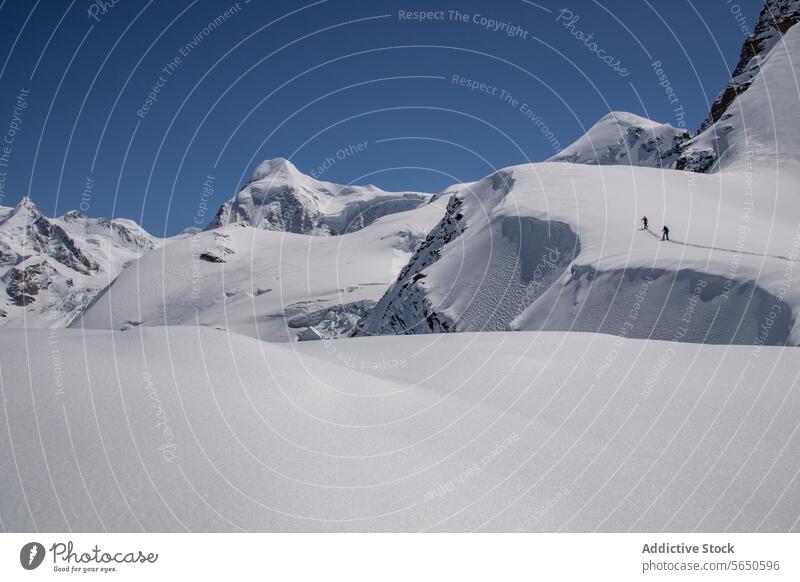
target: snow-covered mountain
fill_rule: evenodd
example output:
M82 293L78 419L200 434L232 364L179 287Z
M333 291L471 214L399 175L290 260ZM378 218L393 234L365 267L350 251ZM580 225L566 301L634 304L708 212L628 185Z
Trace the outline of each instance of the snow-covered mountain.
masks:
M738 96L748 89L760 71L766 55L781 41L782 37L800 18L800 0L766 0L752 34L745 39L737 65L733 71L731 80L713 103L709 115L699 128L702 132L719 120Z
M800 91L797 81L798 30L791 31L800 19L800 0L766 0L753 32L744 42L738 63L730 81L714 102L697 135L626 112L611 112L598 121L584 136L547 161L605 165L626 165L671 168L696 172L710 172L732 164L750 164L754 155L771 162L800 159L795 119Z
M289 161L283 158L277 158L260 163L247 185L233 198L222 205L214 219L206 226L206 231L236 223L242 223L262 229L302 234L335 235L356 231L366 226L382 216L415 208L429 199L431 195L413 192L392 193L384 191L374 186L341 185L320 181L303 174Z
M338 186L305 176L281 157L259 164L249 184L222 208L205 233L194 233L150 256L128 271L80 320L85 327L121 329L137 325L200 323L273 340L337 337L352 331L358 335L493 330L585 330L619 335L710 343L800 343L793 326L800 304L793 269L787 280L786 267L796 263L796 191L800 186L800 171L774 172L775 161L800 161L797 72L791 56L800 54L800 27L795 27L797 2L770 2L743 57L753 52L734 80L738 95L703 133L690 141L688 132L623 112L610 112L577 141L547 163L510 167L474 183L453 185L437 197L414 193L390 194L369 186ZM654 231L635 230L640 216L648 215L655 231L666 222L676 242L661 245ZM694 170L721 169L713 176L659 171L676 166ZM626 321L631 304L637 305L635 325ZM340 240L303 234L348 234ZM689 304L692 320L679 327ZM774 304L780 315L768 318ZM419 205L436 198L437 206ZM647 301L637 300L644 288Z
M547 161L577 163L595 165L621 165L644 166L662 168L674 168L680 152L680 146L692 137L688 131L665 124L655 122L632 113L622 112L610 112L594 125L580 138Z
M800 365L794 346L800 345L800 99L794 58L800 56L797 2L770 0L738 70L732 97L723 93L701 135L686 142L680 131L623 112L608 115L557 159L505 168L475 182L456 184L433 196L331 184L308 178L282 158L262 163L249 183L203 232L191 228L167 240L155 239L130 220L91 219L74 212L47 219L27 197L14 208L0 207L0 321L8 324L0 334L0 529L11 532L289 531L792 532L800 525L798 486ZM670 242L658 240L662 224L670 226ZM650 218L650 229L639 229L642 214Z
M704 122L698 135L683 146L676 168L700 172L714 171L725 167L750 165L754 161L774 167L787 161L800 162L800 140L798 136L797 113L800 102L800 87L797 82L800 57L800 28L794 25L800 20L800 0L768 0L762 10L753 34L745 41L738 64L729 83L713 104L708 118Z
M376 302L406 263L418 244L441 218L446 201L445 197L415 209L382 217L361 230L334 237L322 237L265 230L240 223L230 227L181 236L133 264L103 293L73 326L119 330L141 325L205 325L233 331L270 341L329 338L348 334Z
M688 142L672 128L627 114L611 113L553 161L579 162L575 164L533 164L508 168L474 184L464 185L450 200L447 215L432 232L369 316L360 325L357 335L493 330L573 330L602 332L623 336L709 343L800 344L800 334L793 325L800 311L800 275L794 271L800 255L796 219L800 212L800 118L800 69L800 2L773 1L766 4L754 36L747 41L734 79L715 105L705 131ZM651 226L667 224L675 241L661 244L655 232L635 230L641 215L649 216ZM670 167L698 171L719 170L711 176L637 168L608 167L617 164Z
M509 167L462 189L450 199L446 215L427 237L392 286L360 326L357 335L430 333L460 331L544 330L589 331L632 337L710 343L799 344L800 335L792 325L800 308L800 273L793 272L799 253L796 223L800 202L794 194L795 181L772 185L786 202L785 212L776 217L771 199L754 200L744 175L736 172L707 175L629 167L544 163ZM656 232L665 221L671 228L673 242L661 243ZM741 202L751 204L743 237ZM638 230L638 218L649 215L652 230ZM717 192L725 191L730 204L720 206ZM768 320L768 334L761 327Z
M161 241L147 233L133 221L122 219L89 218L75 211L71 211L58 218L47 218L28 197L24 197L14 208L0 211L0 279L4 292L0 298L0 325L53 328L68 325L94 297L116 277L126 265L159 245Z

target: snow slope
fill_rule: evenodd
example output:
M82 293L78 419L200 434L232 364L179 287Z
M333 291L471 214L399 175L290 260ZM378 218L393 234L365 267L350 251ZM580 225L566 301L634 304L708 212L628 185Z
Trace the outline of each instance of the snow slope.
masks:
M510 167L463 188L450 199L448 211L358 330L359 335L428 333L453 331L552 330L593 331L631 337L713 343L769 344L800 343L800 336L793 326L800 305L800 237L796 183L785 179L771 185L775 198L783 201L778 213L772 196L759 196L752 191L752 175L732 171L712 176L632 167L545 163ZM656 232L665 221L671 228L672 242L660 242ZM649 216L651 231L638 230L639 216Z
M360 231L334 237L319 237L252 228L242 224L186 236L162 247L130 266L73 325L89 328L121 329L139 325L206 325L230 330L271 341L285 341L347 334L380 297L407 261L414 249L441 217L446 202L445 198L413 210L382 217Z
M45 217L31 200L25 196L16 207L0 214L0 279L4 291L0 296L0 325L53 328L68 325L101 289L110 284L126 265L161 244L161 240L150 235L133 221L122 219L89 218L73 210L56 219Z
M349 185L345 186L317 180L298 171L292 163L281 157L260 163L249 182L234 198L222 205L214 219L207 225L206 231L236 223L240 223L268 230L317 235L340 234L356 231L385 215L412 209L427 201L431 195L413 192L393 193L384 191L372 186Z
M141 328L124 332L7 330L0 334L0 475L0 517L8 531L639 531L797 531L800 506L797 474L800 361L788 349L678 345L573 333L469 334L274 344L202 327Z
M800 20L800 0L765 0L752 34L745 39L737 65L728 84L713 103L708 117L701 125L701 132L709 127L723 116L737 96L748 89L758 74L765 57L782 39L782 35Z
M547 161L576 163L598 165L627 165L666 168L673 168L680 152L680 145L691 137L688 131L665 124L658 123L631 113L623 112L610 112L599 121L584 135L572 144Z
M448 214L431 234L356 333L362 335L494 330L578 330L691 342L792 345L800 344L800 332L794 326L800 306L800 283L796 269L800 255L800 200L800 145L798 65L800 61L800 4L795 0L773 0L766 4L754 34L746 43L733 80L712 109L707 129L688 142L671 128L629 114L611 113L553 161L579 162L597 167L537 164L507 168L473 184L463 185L451 200ZM713 178L639 168L608 167L618 163L717 172ZM660 244L656 233L634 229L643 214L657 230L665 223L671 228L673 242ZM663 148L641 143L648 135Z
M800 70L800 27L794 25L800 15L800 2L775 2L785 6L783 25L778 28L764 26L766 37L763 42L762 51L746 60L748 64L737 68L738 72L724 94L724 108L719 100L712 109L710 120L716 121L685 145L678 164L679 168L697 171L715 171L728 168L744 170L749 166L760 166L782 171L787 168L798 174L800 163L800 137L798 131L797 111L800 106L800 86L797 81ZM760 27L766 17L763 12Z

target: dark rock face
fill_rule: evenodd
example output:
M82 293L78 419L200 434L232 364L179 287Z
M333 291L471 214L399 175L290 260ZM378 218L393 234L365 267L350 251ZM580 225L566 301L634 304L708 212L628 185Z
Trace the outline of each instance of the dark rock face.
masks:
M761 12L754 31L745 41L741 51L739 61L732 74L732 79L712 105L708 118L702 124L699 131L703 131L721 118L735 98L749 87L760 69L761 59L778 41L781 35L800 20L800 2L796 0L767 0Z
M0 292L0 316L5 325L21 324L36 327L66 324L74 318L108 282L110 276L115 276L129 261L156 247L157 241L131 221L123 219L114 220L89 218L77 211L69 211L60 218L47 218L28 197L23 197L15 207L0 218L0 279L5 295Z
M719 157L719 149L731 127L720 124L734 114L728 111L735 100L749 88L760 71L765 57L787 31L800 20L800 0L766 0L752 34L745 39L738 63L727 86L712 104L709 115L701 125L698 137L683 144L680 155L676 163L676 169L703 173L711 172Z
M237 199L225 203L221 206L214 219L203 230L212 230L228 224L242 222L268 230L301 233L315 233L322 230L321 234L326 234L327 230L322 227L320 212L306 203L296 188L283 185L267 187L259 187L255 184L246 186L250 191L250 198L246 197L243 203ZM257 199L259 203L247 204L253 198Z
M695 150L686 152L677 160L675 169L700 173L708 173L716 161L717 155L715 151L711 149L705 149L703 150Z
M461 209L465 201L455 194L449 201L443 218L420 245L410 260L401 271L395 283L390 287L370 314L360 321L352 336L395 334L446 333L451 331L452 323L435 311L425 295L425 278L424 269L439 260L443 247L460 236L467 226Z
M295 188L288 187L266 189L258 192L265 196L269 196L270 202L264 205L264 215L261 227L270 230L305 233L318 231L321 226L321 214L316 208L308 208ZM237 219L243 220L252 218L242 213Z
M40 263L21 268L13 267L6 275L3 281L7 283L6 292L11 299L14 305L21 306L26 306L34 301L36 296L41 290L45 289L51 285L53 276L58 274L46 262Z
M40 252L44 252L60 263L80 273L88 275L99 270L98 264L81 250L69 234L59 226L53 223L44 216L38 216L28 228L32 239Z
M20 261L20 257L6 244L0 240L0 267L12 266L16 264Z
M123 224L107 219L99 219L97 223L108 228L117 246L121 246L129 248L133 247L144 250L152 250L155 244L152 238L131 230Z
M209 252L204 252L199 255L200 259L208 262L217 263L223 263L226 261L221 257L216 255Z

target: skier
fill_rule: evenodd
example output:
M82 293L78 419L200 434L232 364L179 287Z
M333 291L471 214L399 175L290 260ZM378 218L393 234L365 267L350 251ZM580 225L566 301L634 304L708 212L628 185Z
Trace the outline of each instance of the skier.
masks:
M648 230L648 221L647 217L643 215L642 219L641 217L641 222L643 226L642 229L643 230Z
M664 241L664 240L669 241L669 228L665 225L664 225L661 232L662 236L661 240Z

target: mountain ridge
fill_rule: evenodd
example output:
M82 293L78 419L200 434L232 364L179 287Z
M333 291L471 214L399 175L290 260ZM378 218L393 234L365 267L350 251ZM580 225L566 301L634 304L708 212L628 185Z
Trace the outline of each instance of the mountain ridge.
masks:
M302 173L286 158L280 157L263 161L257 166L246 185L232 198L221 205L216 215L206 226L205 231L235 224L243 224L267 230L326 236L343 234L361 229L383 216L412 209L430 200L431 194L414 192L386 192L372 185L343 185L322 181Z
M68 325L98 293L116 277L127 264L161 244L161 240L151 235L133 221L121 219L89 218L76 211L69 211L60 217L48 218L29 197L24 195L16 206L0 214L0 279L6 295L0 299L0 325L21 323L27 327L62 327Z

